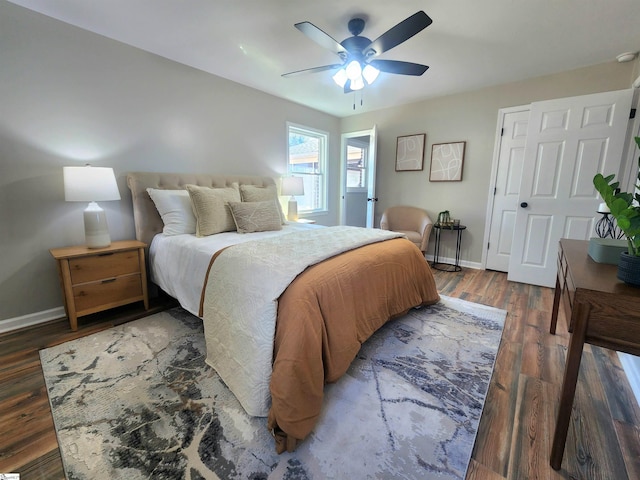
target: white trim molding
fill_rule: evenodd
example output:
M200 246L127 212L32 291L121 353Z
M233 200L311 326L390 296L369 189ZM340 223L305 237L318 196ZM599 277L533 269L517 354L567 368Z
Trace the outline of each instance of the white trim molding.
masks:
M0 333L7 332L34 325L62 318L66 316L64 307L60 306L55 308L18 317L11 318L3 320L0 320Z
M505 116L511 113L516 113L526 111L530 111L530 105L521 105L512 107L502 108L498 110L498 114L494 142L494 146L490 177L490 182L485 217L485 223L481 261L481 269L486 269L489 242L493 212L495 190L499 164L500 148L502 141L502 133Z
M618 356L621 364L638 403L640 406L640 358L632 355L621 352L618 352Z

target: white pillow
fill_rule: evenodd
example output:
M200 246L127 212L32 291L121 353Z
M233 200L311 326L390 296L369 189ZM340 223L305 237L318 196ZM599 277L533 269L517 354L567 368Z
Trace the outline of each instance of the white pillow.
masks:
M196 219L191 204L189 193L185 190L171 190L146 188L159 213L164 224L163 231L164 235L193 234L196 232Z

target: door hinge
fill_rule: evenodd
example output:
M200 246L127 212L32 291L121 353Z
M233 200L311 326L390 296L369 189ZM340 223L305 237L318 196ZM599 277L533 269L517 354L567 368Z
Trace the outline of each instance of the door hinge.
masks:
M488 251L490 248L490 242L488 242L487 247Z
M634 108L632 108L630 112L630 117L628 118L633 119L634 119L636 115L636 109Z
M504 128L501 128L501 134L500 135L501 137L504 136Z
M497 187L494 187L494 197L497 193Z

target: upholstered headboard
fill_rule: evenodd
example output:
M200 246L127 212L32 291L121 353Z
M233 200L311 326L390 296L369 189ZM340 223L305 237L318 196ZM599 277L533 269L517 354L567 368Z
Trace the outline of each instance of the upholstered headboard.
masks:
M197 174L142 172L132 172L127 174L127 184L132 194L133 211L136 234L136 239L149 244L155 235L162 232L163 222L155 206L148 193L146 188L169 189L184 189L186 184L211 187L227 187L236 182L240 184L262 186L275 185L275 180L270 177Z

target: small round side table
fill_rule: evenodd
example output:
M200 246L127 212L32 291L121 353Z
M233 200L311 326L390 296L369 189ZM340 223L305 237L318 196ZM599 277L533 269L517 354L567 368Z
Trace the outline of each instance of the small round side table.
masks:
M455 272L461 271L460 262L461 239L462 233L467 227L464 225L460 225L442 226L434 223L435 237L435 245L434 258L431 265L434 269L442 271ZM449 230L457 232L455 259L455 264L444 263L439 261L440 238L442 230Z

